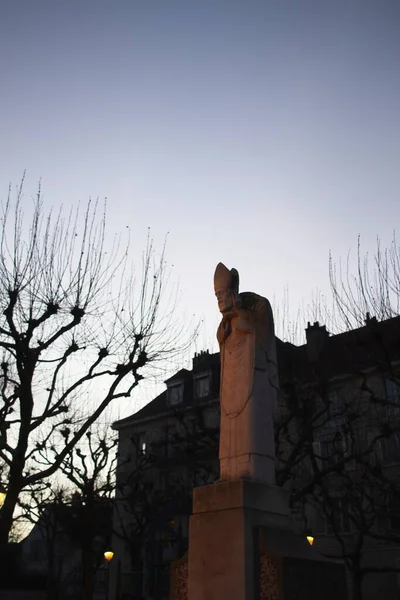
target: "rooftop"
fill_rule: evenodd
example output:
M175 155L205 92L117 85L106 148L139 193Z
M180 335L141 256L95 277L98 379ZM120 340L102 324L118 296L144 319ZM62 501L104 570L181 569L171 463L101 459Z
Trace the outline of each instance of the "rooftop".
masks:
M355 374L363 370L377 368L383 371L389 367L389 362L400 361L400 316L379 322L368 315L364 326L335 335L329 335L324 326L315 323L307 328L307 344L296 346L288 342L283 342L277 337L277 352L279 376L281 385L294 380L306 382L321 380L328 382L335 378ZM113 428L117 430L141 420L151 419L173 410L167 403L167 389L147 405L132 415L113 423ZM202 371L207 368L219 370L219 353L201 352L193 358L193 370L181 369L165 382L167 385L180 380L191 381L201 365ZM173 409L184 409L193 403L193 386L186 385L182 404Z

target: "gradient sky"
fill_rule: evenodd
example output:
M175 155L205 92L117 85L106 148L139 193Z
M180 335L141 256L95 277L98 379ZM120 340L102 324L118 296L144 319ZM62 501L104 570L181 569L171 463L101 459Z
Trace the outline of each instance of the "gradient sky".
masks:
M205 319L198 350L210 344L218 318L212 284L214 267L220 260L239 269L243 288L280 300L287 285L293 306L303 298L307 303L314 288L328 289L328 252L344 259L349 249L355 250L359 233L366 250L373 250L376 234L388 245L399 217L400 162L400 3L396 0L63 0L0 0L0 61L1 83L0 140L0 191L4 198L9 182L16 184L27 169L27 192L33 193L40 177L47 205L70 204L96 196L108 198L110 229L119 231L129 222L134 231L134 248L139 260L149 225L160 247L169 230L168 257L182 288L181 310Z

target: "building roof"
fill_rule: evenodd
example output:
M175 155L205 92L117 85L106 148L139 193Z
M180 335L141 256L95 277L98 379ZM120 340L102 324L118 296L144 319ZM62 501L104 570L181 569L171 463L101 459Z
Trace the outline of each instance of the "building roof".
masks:
M163 382L166 384L174 381L178 381L184 379L185 379L191 376L191 371L190 371L186 369L180 369L179 371Z
M281 385L295 379L307 382L318 380L330 381L336 377L354 375L362 370L373 368L387 369L390 362L400 360L400 316L379 322L373 318L367 318L365 326L336 335L329 335L325 328L317 323L307 328L307 344L296 346L288 342L283 342L277 337L277 354L279 377ZM147 405L133 415L113 423L113 428L117 430L143 419L147 420L165 413L170 409L167 404L167 389ZM201 360L201 368L219 369L219 353L212 354L202 353L194 358L194 372L183 368L166 381L167 384L180 379L188 380L193 377L193 373L197 371L196 364ZM183 409L193 402L193 387L186 385ZM319 336L316 355L311 352L315 340L315 336Z
M167 390L164 390L163 392L141 409L132 415L117 421L112 424L112 428L118 430L123 428L140 419L148 419L163 413L167 411Z
M278 347L278 363L281 381L295 378L305 381L312 381L316 379L328 381L338 377L353 375L372 368L384 371L388 369L390 364L400 359L400 316L379 322L374 319L368 320L364 326L332 336L326 334L317 357L310 359L309 343L301 346L294 346L286 343L279 353Z

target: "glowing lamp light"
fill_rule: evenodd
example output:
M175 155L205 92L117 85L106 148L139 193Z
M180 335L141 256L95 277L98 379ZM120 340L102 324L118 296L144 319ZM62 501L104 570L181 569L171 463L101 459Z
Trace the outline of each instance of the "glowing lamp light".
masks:
M314 537L311 535L307 535L307 540L311 547L313 545L314 541Z
M107 562L109 562L113 559L114 553L113 551L108 551L104 552L104 557Z
M0 494L0 508L3 504L6 496L6 493L1 491Z

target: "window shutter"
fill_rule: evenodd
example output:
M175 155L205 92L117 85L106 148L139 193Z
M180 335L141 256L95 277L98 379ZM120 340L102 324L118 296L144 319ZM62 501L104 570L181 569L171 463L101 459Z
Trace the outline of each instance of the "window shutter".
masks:
M315 529L317 534L322 534L322 535L326 534L327 527L327 523L326 518L322 513L321 511L318 511L316 517Z
M321 445L322 444L318 441L315 441L317 442L313 442L313 453L317 463L318 468L321 469L322 467Z
M351 440L347 437L344 437L342 441L343 447L343 453L345 458L348 458L354 452L354 448L352 448ZM356 462L355 458L352 458L352 459L346 462L345 463L345 470L348 471L354 471L356 468Z
M370 448L370 461L373 463L379 462L382 463L383 457L381 441L379 440L373 443L377 435L375 432L369 432L367 436L368 444L367 448Z

